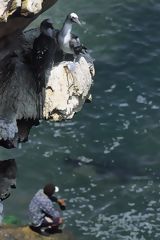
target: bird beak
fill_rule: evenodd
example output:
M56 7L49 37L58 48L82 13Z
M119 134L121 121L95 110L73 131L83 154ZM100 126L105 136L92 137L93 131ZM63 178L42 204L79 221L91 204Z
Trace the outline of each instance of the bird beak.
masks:
M52 28L48 28L47 31L48 36L53 37L53 29Z
M78 18L76 20L75 18L75 22L79 25L81 26L81 23Z

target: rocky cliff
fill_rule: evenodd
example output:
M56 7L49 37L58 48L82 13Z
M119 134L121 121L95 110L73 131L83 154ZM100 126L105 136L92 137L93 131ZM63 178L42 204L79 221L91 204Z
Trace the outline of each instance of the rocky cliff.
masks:
M92 78L94 74L94 66L87 63L85 59L82 56L76 63L74 69L71 70L70 67L73 63L69 61L59 63L55 65L46 77L46 86L40 95L36 93L36 83L30 61L32 45L35 38L39 33L39 29L36 29L23 33L24 28L41 13L57 1L45 0L47 1L38 0L5 0L0 2L0 87L0 145L9 148L16 147L17 143L26 141L31 127L38 124L40 119L58 121L72 118L76 112L80 111L84 103L89 96L89 92L92 82Z

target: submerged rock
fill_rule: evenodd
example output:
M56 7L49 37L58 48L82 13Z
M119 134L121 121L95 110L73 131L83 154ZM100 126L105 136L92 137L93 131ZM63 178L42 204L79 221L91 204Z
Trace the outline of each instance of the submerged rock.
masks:
M65 231L62 233L54 234L46 237L34 232L28 227L27 226L23 227L4 226L3 226L0 229L0 239L3 240L47 240L75 240L75 238L71 232Z

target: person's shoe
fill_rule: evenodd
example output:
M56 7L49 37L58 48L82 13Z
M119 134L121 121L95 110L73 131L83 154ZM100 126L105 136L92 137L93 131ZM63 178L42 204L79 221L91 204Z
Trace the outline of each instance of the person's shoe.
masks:
M44 228L40 229L39 233L44 236L49 236L50 234L48 231L48 229L42 229Z
M46 229L46 230L49 234L62 233L62 230L56 227L54 227L50 228Z
M39 231L39 227L36 227L32 225L29 225L30 229L33 231L38 233Z
M50 235L46 230L45 228L36 227L32 225L29 226L31 230L35 232L41 234L39 235L48 236Z

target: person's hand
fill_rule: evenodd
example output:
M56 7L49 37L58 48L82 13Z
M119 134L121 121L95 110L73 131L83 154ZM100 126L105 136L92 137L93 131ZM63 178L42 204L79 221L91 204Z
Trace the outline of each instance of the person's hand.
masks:
M65 210L66 208L65 200L63 199L58 199L57 201L61 209L61 210Z
M57 200L58 204L66 206L64 205L66 205L64 199L59 199Z
M59 220L59 224L63 224L64 221L63 218L60 218Z

